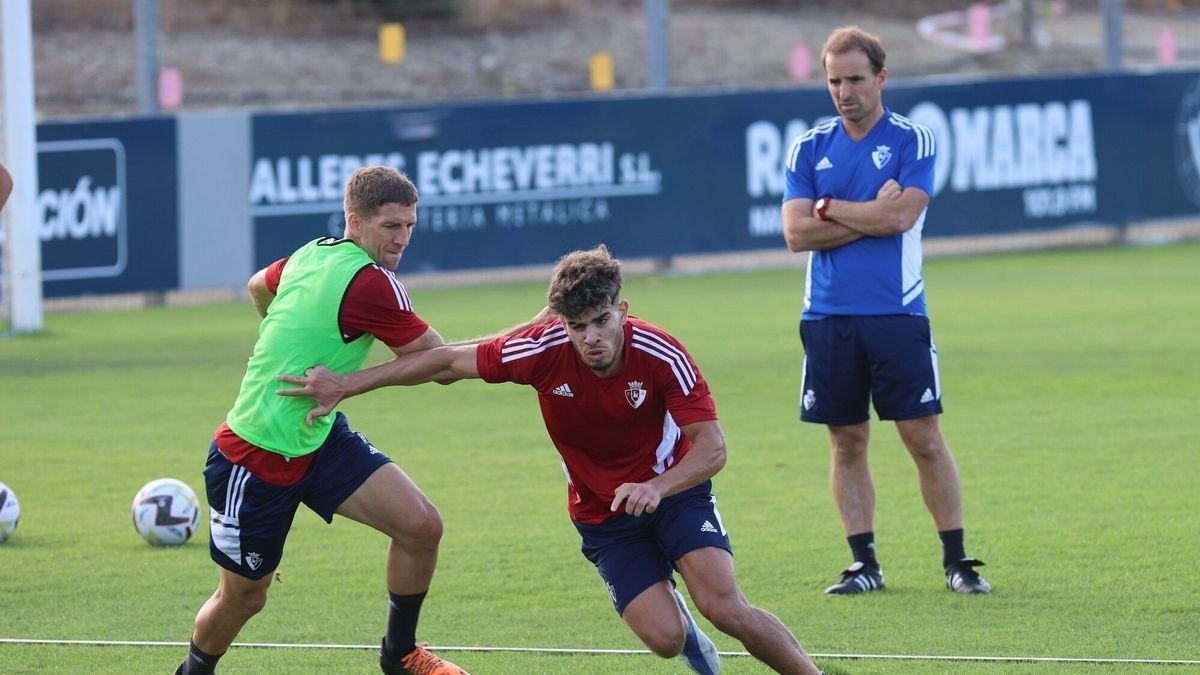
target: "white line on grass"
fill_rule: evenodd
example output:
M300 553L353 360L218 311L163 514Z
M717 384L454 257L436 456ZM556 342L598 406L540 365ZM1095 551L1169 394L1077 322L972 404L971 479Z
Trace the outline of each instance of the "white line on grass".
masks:
M836 654L810 653L811 657L836 659L859 660L873 659L955 661L1012 662L1051 662L1174 665L1200 665L1199 660L1140 659L1010 656L889 655L883 654ZM430 646L430 651L552 653L559 654L650 654L649 650L621 649L550 648L518 647L459 646ZM171 641L72 640L13 638L0 638L0 644L40 644L106 646L153 646L188 647L189 642ZM263 648L377 650L377 645L266 643L234 643L234 647ZM740 651L721 651L720 655L748 657L749 653Z

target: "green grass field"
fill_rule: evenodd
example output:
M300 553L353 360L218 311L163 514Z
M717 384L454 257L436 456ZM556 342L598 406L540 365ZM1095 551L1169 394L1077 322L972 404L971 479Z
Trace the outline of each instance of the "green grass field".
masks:
M1200 244L1147 249L1126 248L934 260L925 274L947 410L942 423L962 471L969 552L987 561L993 596L961 597L944 590L937 537L917 490L915 470L890 425L876 424L871 457L878 492L877 541L889 589L866 597L828 598L820 593L850 559L827 485L828 453L824 429L795 421L801 351L796 332L803 271L631 279L625 285L632 312L670 330L688 346L714 390L729 445L729 464L715 481L743 589L752 602L776 612L813 653L1058 656L1200 660L1200 543ZM216 585L205 529L181 549L151 549L130 525L129 503L141 484L166 475L187 481L203 497L202 467L209 440L233 400L258 324L249 305L223 305L48 317L45 334L0 340L0 480L15 490L23 504L20 528L0 549L0 638L184 641L196 611ZM632 649L641 647L617 617L566 516L564 478L528 388L471 383L378 391L342 405L353 424L410 473L442 511L446 524L440 563L418 634L435 645ZM378 642L385 616L383 536L340 518L330 527L305 510L296 521L270 602L238 638L247 642L370 644ZM412 293L419 312L449 339L470 337L520 321L542 306L542 283ZM185 653L179 647L113 647L0 644L0 673L169 673ZM683 664L650 656L456 652L447 655L472 673L684 673ZM830 673L1192 673L1196 667L826 659L817 662ZM378 673L371 651L233 649L222 662L221 673ZM757 661L731 656L726 673L763 672ZM723 651L742 647L704 624Z

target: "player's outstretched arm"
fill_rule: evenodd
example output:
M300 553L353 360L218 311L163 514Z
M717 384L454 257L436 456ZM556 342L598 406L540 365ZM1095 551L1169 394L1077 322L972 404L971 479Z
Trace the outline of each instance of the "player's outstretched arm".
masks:
M535 326L555 321L559 317L547 306L542 309L533 317L527 321L490 335L467 340L457 341L449 344L456 346L463 345L476 345L492 341L498 338L510 336L524 331Z
M685 425L680 429L692 443L692 447L680 462L663 473L644 483L625 483L617 488L610 510L615 512L622 507L628 515L640 516L644 512L654 512L662 499L694 487L713 477L724 467L727 455L725 440L718 421L712 420Z
M340 375L323 366L310 367L302 376L282 374L276 378L281 382L299 385L297 389L277 389L277 395L309 397L317 404L309 411L306 422L311 425L314 418L329 414L344 399L386 386L409 386L434 381L444 383L479 377L476 360L476 345L445 346L403 354L390 361L368 369Z
M912 228L930 201L929 195L922 189L914 187L903 188L895 179L889 179L879 190L874 200L863 202L855 202L833 199L825 210L826 217L866 236L881 237L904 233Z
M833 249L863 237L864 235L839 223L817 217L813 210L814 200L797 198L785 202L782 207L782 215L783 231L789 251L796 252Z
M252 305L261 318L265 318L267 313L268 307L276 295L269 290L267 283L267 269L265 268L255 273L251 278L247 284L247 288Z

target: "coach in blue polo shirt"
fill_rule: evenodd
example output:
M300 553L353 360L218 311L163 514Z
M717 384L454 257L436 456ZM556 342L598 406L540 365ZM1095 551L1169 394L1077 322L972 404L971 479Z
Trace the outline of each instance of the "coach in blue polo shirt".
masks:
M931 336L922 280L921 232L934 181L935 140L931 131L883 107L880 96L887 79L884 50L878 38L854 26L837 29L827 40L821 56L831 97L840 116L813 127L794 141L786 158L786 189L782 211L784 235L791 251L810 251L800 331L806 354L800 396L801 420L828 425L832 449L831 484L854 560L826 594L852 594L883 589L882 569L875 555L873 524L875 493L867 458L871 400L881 420L893 420L917 467L923 496L941 536L947 587L961 593L988 593L991 587L974 569L982 563L965 555L960 483L956 463L940 431L938 417L942 410L936 351Z

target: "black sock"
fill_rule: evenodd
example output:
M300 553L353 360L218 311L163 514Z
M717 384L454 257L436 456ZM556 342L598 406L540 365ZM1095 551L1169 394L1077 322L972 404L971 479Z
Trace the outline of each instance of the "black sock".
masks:
M176 672L179 675L208 675L214 673L217 663L224 654L211 655L201 651L193 642L189 642L189 652L187 657Z
M410 595L397 595L389 592L389 609L387 631L385 638L386 649L389 654L397 658L405 656L412 652L416 645L415 633L421 606L427 592Z
M964 530L960 528L952 530L939 531L939 536L943 546L943 564L944 568L965 558L966 557L963 540L964 540Z
M853 557L856 562L862 562L864 565L878 569L879 565L876 559L875 554L874 535L872 530L847 537L847 540L851 549Z

